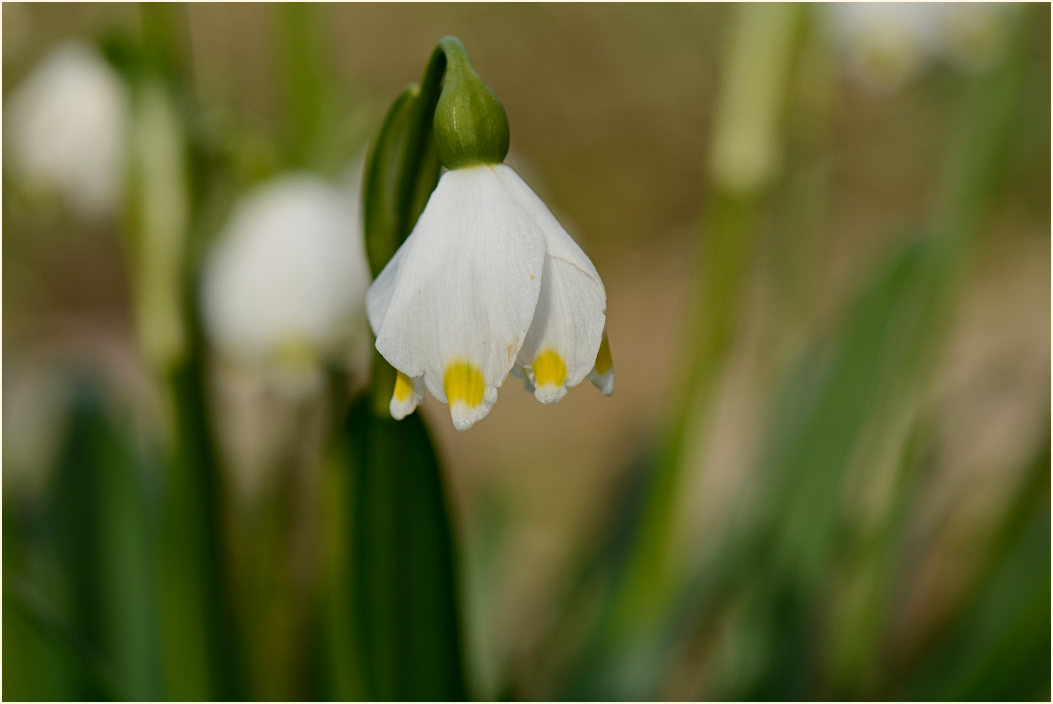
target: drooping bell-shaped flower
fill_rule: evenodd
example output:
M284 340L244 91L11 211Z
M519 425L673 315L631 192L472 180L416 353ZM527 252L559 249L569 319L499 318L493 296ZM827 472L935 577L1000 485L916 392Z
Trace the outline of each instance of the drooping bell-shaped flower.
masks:
M204 276L202 297L204 325L214 345L230 358L263 371L274 387L290 395L303 395L319 385L323 362L341 362L357 334L365 334L363 299L369 278L361 236L358 191L336 187L310 173L295 173L279 177L258 187L236 206L207 261Z
M379 274L367 293L367 310L379 353L399 372L390 406L393 417L401 418L413 411L423 398L424 389L449 406L455 428L465 430L487 415L497 399L497 390L512 370L525 378L539 402L554 403L588 375L605 394L613 392L613 369L605 335L606 293L595 267L541 200L510 167L501 163L508 148L507 122L501 105L474 73L464 54L447 57L455 72L447 70L445 87L436 107L434 125L439 157L447 168L408 238Z
M79 41L70 41L55 48L15 89L5 102L5 164L10 174L28 190L48 190L59 194L78 215L91 218L115 215L120 200L125 162L129 104L128 90L119 75L93 46Z

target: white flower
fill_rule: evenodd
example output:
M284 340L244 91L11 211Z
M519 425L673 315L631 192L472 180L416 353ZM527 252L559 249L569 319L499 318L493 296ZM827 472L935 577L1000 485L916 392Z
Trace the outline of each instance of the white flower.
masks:
M836 3L823 7L830 15L832 30L846 58L848 71L869 85L887 89L899 87L916 73L935 50L937 38L934 16L928 5L911 3Z
M321 380L321 362L342 360L356 336L365 336L363 299L369 276L361 234L357 191L339 190L313 174L302 173L282 176L262 185L237 205L206 265L203 286L203 312L205 327L214 344L231 358L264 369L279 388L298 396L316 387Z
M830 18L831 30L846 59L848 71L875 88L890 89L901 87L929 62L942 58L959 67L970 68L981 66L991 59L1005 38L1006 20L1005 4L997 3L832 3L822 6Z
M497 390L514 366L540 402L552 404L587 376L606 394L613 392L613 370L604 332L606 300L604 287L592 263L540 200L510 167L498 163L457 169L444 173L412 232L369 289L366 302L369 321L377 337L376 349L399 372L391 404L392 416L402 418L421 402L425 388L441 402L448 403L455 428L463 431L485 417L497 399Z
M6 142L9 171L30 189L52 189L60 194L77 213L88 218L115 214L122 195L129 103L128 92L119 75L93 47L82 42L74 41L59 46L13 91L6 103Z

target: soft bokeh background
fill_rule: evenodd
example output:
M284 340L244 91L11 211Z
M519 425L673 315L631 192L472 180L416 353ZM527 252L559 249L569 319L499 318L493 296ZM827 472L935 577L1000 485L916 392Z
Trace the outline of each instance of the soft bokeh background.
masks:
M360 157L399 89L419 77L438 38L456 34L510 116L512 162L589 254L605 282L617 387L608 399L584 383L555 406L540 406L510 378L490 416L465 434L453 430L445 407L429 398L422 410L442 458L460 556L470 689L474 697L548 698L1049 697L1049 597L1050 180L1049 7L1010 7L980 15L971 62L904 55L917 50L893 41L891 73L861 71L830 7L754 10L718 5L405 4L316 6L303 17L280 5L200 4L175 9L187 85L200 129L227 165L226 195L211 201L221 224L235 194L285 167L305 164L334 177ZM146 446L162 424L163 407L138 347L121 216L86 221L49 194L25 193L5 158L3 213L4 611L13 580L33 580L7 553L31 554L53 531L25 517L54 487L74 378L97 380L120 430ZM1023 45L1019 89L980 196L983 203L953 276L935 287L887 284L908 310L947 295L947 311L920 327L880 321L854 343L857 297L881 279L882 261L940 224L940 205L959 150L984 149L958 138L970 91L1017 44ZM252 541L237 532L282 482L266 474L272 454L310 445L311 414L258 390L218 363L213 385L235 522L229 559L236 563ZM713 166L730 80L758 80L728 72L740 23L791 22L784 73L777 77L770 176L740 190ZM3 5L4 98L61 39L140 35L138 5ZM907 386L890 401L829 398L805 368L812 358L893 347L904 329L906 358L927 357L915 370L844 366L844 380ZM25 636L4 628L6 697L77 697L76 690L42 685L7 655ZM297 111L312 81L328 96L318 138L304 153ZM744 242L740 260L730 254L731 284L711 285L726 251L712 246L722 230ZM254 697L330 696L325 689L297 688L253 689ZM707 354L704 343L723 315L729 320L727 345ZM303 20L316 39L298 54L288 25ZM316 558L310 517L301 539L305 575ZM619 594L619 584L642 580L643 604ZM837 433L846 433L851 462L838 463ZM611 602L613 627L591 613ZM360 362L350 373L356 389L367 382ZM882 31L879 12L862 24ZM998 670L978 685L969 676ZM310 475L309 448L299 471Z

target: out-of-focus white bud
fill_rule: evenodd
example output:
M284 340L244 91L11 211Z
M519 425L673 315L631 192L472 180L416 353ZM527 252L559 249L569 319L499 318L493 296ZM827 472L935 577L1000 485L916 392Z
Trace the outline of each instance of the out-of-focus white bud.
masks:
M115 215L122 195L129 103L128 89L118 74L93 46L80 41L73 41L57 46L11 94L5 104L6 166L11 176L30 190L50 190L58 193L79 216L90 218Z
M927 4L905 3L833 3L822 7L828 13L830 29L845 58L847 72L872 88L889 90L899 88L915 75L936 50L939 36L937 13Z
M284 175L260 186L236 206L206 264L202 298L204 322L211 341L226 356L262 370L277 390L293 397L307 395L321 384L323 362L344 363L354 339L366 335L364 295L370 280L361 233L359 194L332 185L309 172Z
M828 16L830 31L844 55L848 72L875 89L895 89L901 87L921 71L930 60L943 59L961 69L976 69L986 65L1000 50L1007 36L1008 6L1000 3L833 3L821 6Z

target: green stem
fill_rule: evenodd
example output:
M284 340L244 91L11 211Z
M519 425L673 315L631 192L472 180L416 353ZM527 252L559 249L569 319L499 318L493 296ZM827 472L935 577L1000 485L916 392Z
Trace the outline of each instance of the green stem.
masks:
M317 168L322 166L326 156L325 143L330 122L332 97L327 85L322 43L319 39L317 6L307 3L284 3L279 6L278 15L282 30L283 76L287 98L288 116L291 142L290 146L292 162L296 165Z
M172 85L183 85L187 83L186 65L181 59L183 51L179 24L185 31L186 25L185 9L174 3L141 3L139 7L144 41L144 56L147 69L156 75L163 76L171 81Z

